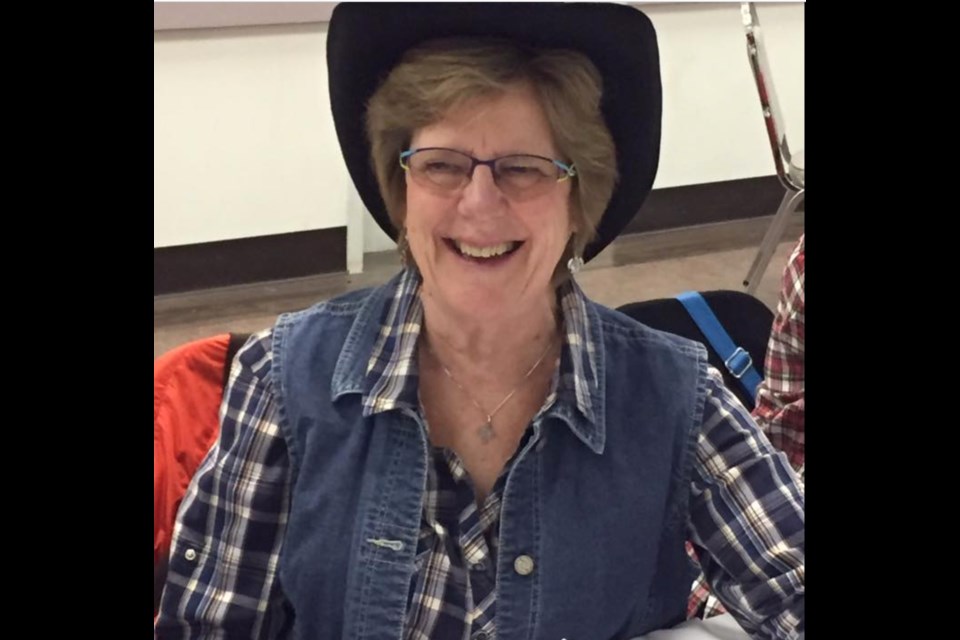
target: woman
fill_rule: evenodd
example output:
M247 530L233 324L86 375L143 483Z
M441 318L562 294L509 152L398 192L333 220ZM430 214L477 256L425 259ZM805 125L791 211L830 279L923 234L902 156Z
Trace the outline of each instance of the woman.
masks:
M803 628L803 498L791 468L770 446L696 344L654 331L586 299L570 274L613 239L639 207L653 180L659 146L660 88L654 29L642 14L626 5L366 4L337 6L328 33L331 95L341 147L360 194L380 225L397 237L407 268L384 287L353 293L280 318L272 329L252 338L236 358L222 413L221 434L190 487L179 514L157 637L572 638L628 638L682 621L694 574L683 544L693 540L715 592L754 637L794 638Z

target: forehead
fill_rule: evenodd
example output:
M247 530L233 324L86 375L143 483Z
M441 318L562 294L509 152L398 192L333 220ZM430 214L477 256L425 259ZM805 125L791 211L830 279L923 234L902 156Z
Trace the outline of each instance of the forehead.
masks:
M550 156L556 153L550 125L539 99L532 87L526 84L513 85L502 93L469 100L450 109L436 122L418 130L414 134L412 142L414 147L433 146L447 147L486 157L514 153L533 153Z

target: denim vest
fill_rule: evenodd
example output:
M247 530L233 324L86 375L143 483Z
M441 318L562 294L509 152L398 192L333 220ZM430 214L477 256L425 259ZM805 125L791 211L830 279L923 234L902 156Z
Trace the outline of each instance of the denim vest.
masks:
M685 552L691 469L705 401L707 354L701 345L650 329L617 312L586 301L597 370L589 389L593 416L584 416L570 400L559 400L532 425L533 435L516 457L503 491L497 566L497 639L589 640L627 638L682 622L695 572ZM281 586L295 613L294 636L306 640L334 638L396 640L402 637L420 527L429 447L420 418L412 406L363 417L361 397L367 390L367 363L395 288L395 281L376 289L351 293L300 312L281 316L274 329L272 370L294 477L291 511L279 569Z

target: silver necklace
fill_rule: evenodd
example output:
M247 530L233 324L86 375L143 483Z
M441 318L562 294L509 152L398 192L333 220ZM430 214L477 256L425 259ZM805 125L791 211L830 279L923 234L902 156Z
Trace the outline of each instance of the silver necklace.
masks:
M492 422L494 417L525 383L540 365L553 345L552 338L538 359L521 380L500 402L493 411L487 412L475 398L461 385L428 344L424 343L426 347L437 361L444 373L486 418L486 421L477 428L476 432L481 441L486 444L496 436Z

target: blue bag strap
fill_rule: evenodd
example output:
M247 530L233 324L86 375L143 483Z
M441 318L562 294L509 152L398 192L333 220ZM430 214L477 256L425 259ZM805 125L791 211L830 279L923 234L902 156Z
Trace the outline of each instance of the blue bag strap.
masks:
M676 297L682 303L691 317L708 340L713 348L721 358L729 372L739 381L751 399L755 404L757 388L761 381L761 377L754 367L752 358L748 352L735 344L701 294L694 291L687 291Z

